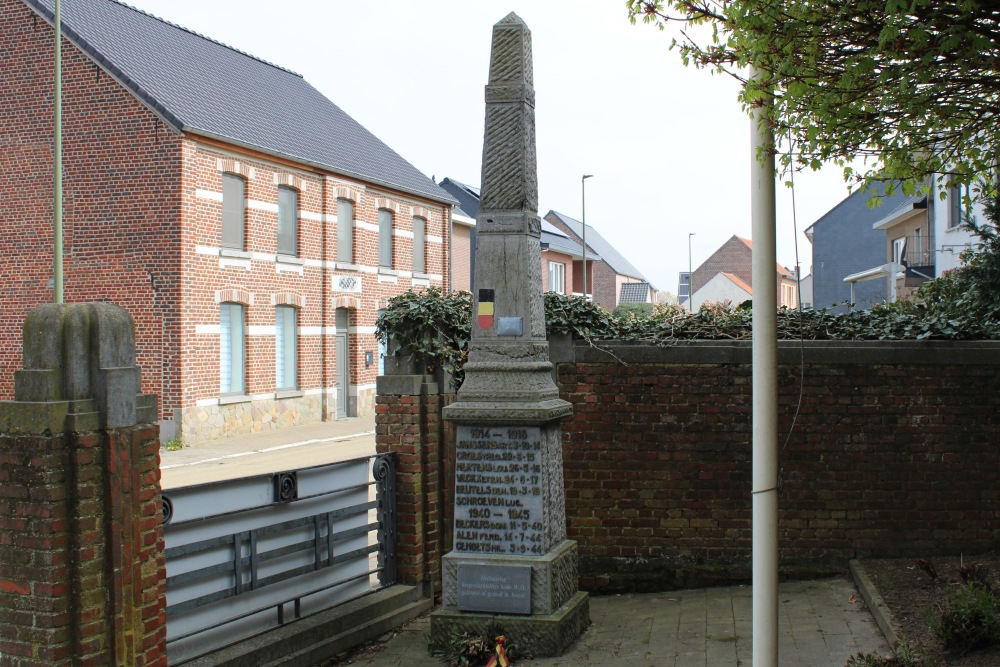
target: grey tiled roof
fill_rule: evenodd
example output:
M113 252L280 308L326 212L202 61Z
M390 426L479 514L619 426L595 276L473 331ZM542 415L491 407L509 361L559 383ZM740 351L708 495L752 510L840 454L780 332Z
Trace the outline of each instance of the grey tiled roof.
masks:
M542 219L541 224L541 234L540 241L542 245L554 251L561 252L576 258L582 258L583 254L583 249L581 245L572 240L563 232L549 222ZM597 261L601 258L591 251L588 255L588 260Z
M587 225L587 246L594 249L607 264L618 274L645 280L645 277L590 225ZM582 237L583 227L581 222L553 210L548 213L555 216L566 225L578 237Z
M649 302L649 297L650 287L649 283L643 282L630 282L621 284L619 303L644 303Z
M457 181L449 177L445 177L439 184L440 187L457 199L462 211L470 217L475 218L478 212L480 197L480 189Z
M453 202L450 196L303 79L299 75L113 0L63 0L61 8L64 35L105 69L174 128L236 144L439 201ZM54 0L22 0L48 21L53 22Z

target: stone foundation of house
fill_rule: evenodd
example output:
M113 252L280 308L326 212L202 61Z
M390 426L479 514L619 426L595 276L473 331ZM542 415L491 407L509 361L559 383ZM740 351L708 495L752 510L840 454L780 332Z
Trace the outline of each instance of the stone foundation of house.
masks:
M233 436L267 432L286 427L305 425L321 421L336 419L336 394L330 391L325 406L321 394L299 394L284 398L251 398L245 401L195 406L179 410L180 418L164 422L163 438L167 441L179 436L186 445ZM361 387L348 399L348 415L352 417L366 417L375 413L375 387Z

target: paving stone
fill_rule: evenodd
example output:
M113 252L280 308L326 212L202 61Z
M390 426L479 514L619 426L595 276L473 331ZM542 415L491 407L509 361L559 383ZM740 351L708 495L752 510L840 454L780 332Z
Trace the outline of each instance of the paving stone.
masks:
M562 656L514 663L519 667L606 667L613 664L634 667L750 667L752 660L751 588L743 586L651 594L595 597L590 600L593 625ZM782 583L779 589L779 666L784 667L838 667L859 651L888 654L889 648L864 604L844 604L852 594L861 599L852 582L845 577L818 581ZM383 652L361 658L354 664L366 667L396 667L433 664L420 633L402 633L389 641Z

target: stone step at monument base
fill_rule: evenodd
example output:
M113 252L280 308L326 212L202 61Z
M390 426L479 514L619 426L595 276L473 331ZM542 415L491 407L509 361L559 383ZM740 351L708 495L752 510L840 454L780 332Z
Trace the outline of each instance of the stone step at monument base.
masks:
M564 540L542 556L483 556L453 551L445 555L442 560L443 600L442 609L448 611L465 611L507 614L552 614L578 591L578 564L577 543L572 540Z
M503 615L488 613L476 613L442 609L432 613L429 647L432 651L445 650L453 636L468 632L486 636L500 632L520 651L538 658L560 656L590 626L589 605L589 595L584 592L578 592L553 613L544 615Z

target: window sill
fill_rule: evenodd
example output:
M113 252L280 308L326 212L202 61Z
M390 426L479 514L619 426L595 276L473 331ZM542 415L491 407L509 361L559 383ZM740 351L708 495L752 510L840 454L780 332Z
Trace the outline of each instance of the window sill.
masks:
M360 266L356 264L344 262L337 261L335 264L335 270L356 272L360 271Z
M227 257L245 259L251 259L251 252L240 250L233 248L222 247L220 250L220 257Z
M304 266L305 260L296 256L291 255L287 255L279 253L276 257L276 263L293 265L300 266Z
M378 267L378 275L384 275L398 277L399 275L399 271L390 268L384 267Z
M411 277L416 280L425 280L429 281L431 279L431 275L426 273L418 272L414 272Z
M220 395L218 401L219 405L224 405L238 403L250 402L252 398L248 395L242 394L223 394L225 395Z
M275 393L275 399L279 400L282 399L296 398L300 398L304 396L304 392L299 389L278 389Z

